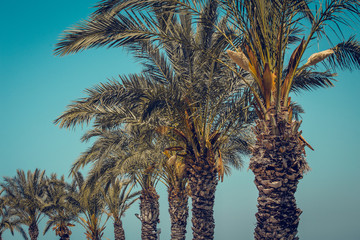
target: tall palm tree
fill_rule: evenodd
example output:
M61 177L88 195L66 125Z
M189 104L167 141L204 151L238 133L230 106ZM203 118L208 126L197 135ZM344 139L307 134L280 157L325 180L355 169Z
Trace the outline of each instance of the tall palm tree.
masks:
M296 206L295 194L298 182L309 169L308 163L305 159L305 146L312 148L302 136L302 131L299 130L301 123L293 118L294 109L289 94L292 90L309 89L313 87L332 86L331 80L335 75L333 71L337 67L345 69L360 68L360 43L352 36L345 42L340 25L350 26L352 21L358 21L360 16L360 1L344 0L331 0L323 1L317 9L316 1L304 1L300 0L292 1L252 0L247 1L223 0L222 5L229 17L229 22L243 37L242 43L233 51L228 51L230 58L243 70L249 72L254 80L253 84L243 79L251 88L255 100L253 104L258 116L254 130L257 140L252 149L252 155L249 168L255 173L255 183L259 191L258 210L256 214L257 224L254 235L256 239L297 239L297 229L300 215L302 211ZM326 50L311 55L306 61L302 62L308 51L312 51L311 43L324 36L330 40L334 35L326 35L329 30L342 37L341 42ZM315 72L314 69L319 62L328 62L324 71ZM319 84L312 85L314 79Z
M228 45L225 38L217 31L216 26L231 35L232 30L226 27L227 18L218 18L218 5L216 1L206 1L201 7L202 20L194 28L194 20L189 12L178 15L165 9L169 6L153 2L151 6L154 17L143 16L144 21L138 19L138 15L129 12L121 13L120 1L112 1L116 6L111 6L110 0L99 7L100 14L95 14L93 18L69 31L58 45L57 54L65 54L101 45L117 46L133 43L129 48L144 63L145 69L143 75L134 76L127 82L121 79L124 85L134 90L127 90L105 86L93 90L90 94L95 96L95 92L98 91L97 108L90 112L90 99L75 104L57 120L61 126L70 126L76 123L86 122L94 117L94 113L103 114L112 112L114 116L125 111L119 109L99 108L100 103L108 102L129 106L142 113L144 121L149 121L148 116L161 116L166 121L154 123L160 133L176 137L177 144L173 146L183 157L192 197L192 218L194 239L213 239L214 226L213 210L216 186L223 175L223 165L220 148L228 142L232 134L244 133L246 124L254 118L247 105L251 100L242 84L233 73L229 71L216 61L216 57L228 62L223 53ZM157 45L143 39L148 39L155 35ZM206 52L211 52L215 57L209 58ZM108 97L104 93L107 87L110 91ZM141 84L151 87L139 89ZM164 51L157 49L158 44L162 46ZM109 10L105 5L109 2Z
M27 240L28 238L25 232L22 228L20 224L20 220L17 216L13 216L14 210L14 209L9 208L7 205L6 200L4 197L0 197L0 240L2 240L2 235L7 229L10 230L12 235L14 235L14 230L20 232L24 239Z
M112 218L114 222L114 230L115 240L125 240L125 234L122 223L121 217L125 215L126 210L130 208L132 204L133 204L138 200L137 196L138 196L140 192L132 192L133 188L135 184L130 180L125 179L121 179L113 177L110 181L110 186L105 188L103 191L104 200L106 204L107 208L107 212L108 216Z
M26 175L23 170L17 170L17 175L14 177L4 177L4 181L1 185L5 193L4 197L7 199L8 207L14 210L14 216L18 217L20 223L25 225L29 227L28 232L31 240L37 240L39 233L38 225L43 216L42 209L44 205L45 197L45 189L44 189L46 182L45 175L45 171L40 171L39 169L35 169L34 173L29 170Z
M50 178L47 179L47 183L45 189L46 193L46 197L44 206L42 211L47 215L49 219L44 230L44 234L53 226L52 230L54 230L56 235L60 237L60 240L66 240L70 239L71 231L69 228L75 226L72 222L74 222L77 218L79 213L79 209L71 204L67 201L67 197L70 195L69 190L72 189L70 185L65 182L64 176L62 176L58 179L56 174L52 174Z
M255 234L256 239L271 239L278 238L295 239L300 212L297 208L294 196L297 184L308 167L304 157L304 147L309 146L298 130L301 123L292 117L295 109L288 94L292 90L307 89L315 87L331 86L334 74L331 70L317 72L313 71L314 64L329 59L330 65L348 69L359 67L359 43L352 37L329 49L311 56L304 65L300 65L303 55L317 35L326 37L325 26L335 30L339 24L349 24L348 15L358 19L359 11L359 3L355 0L336 0L326 1L313 15L309 6L317 7L314 1L237 0L220 0L229 17L228 23L240 36L241 40L235 41L223 30L223 35L237 51L228 53L242 70L250 74L252 80L243 77L230 65L210 51L206 51L206 55L233 69L239 78L250 88L254 98L253 106L259 118L255 132L258 142L254 145L250 168L254 171L259 192L259 211L257 215L258 222ZM119 46L141 39L165 39L182 44L178 37L167 37L168 31L152 31L156 26L151 19L144 17L145 21L138 22L139 17L127 17L118 13L128 6L140 8L154 5L154 1L132 1L103 1L94 15L96 17L80 24L67 34L58 46L57 53L65 54L97 46ZM170 1L192 13L201 14L198 8L202 1L175 1ZM301 27L306 25L306 21L311 24L304 40L299 39L299 33L304 34ZM285 61L288 52L294 49L290 45L301 42L292 53L287 67ZM159 6L162 1L156 1ZM104 19L98 16L104 14ZM193 42L187 41L188 45Z

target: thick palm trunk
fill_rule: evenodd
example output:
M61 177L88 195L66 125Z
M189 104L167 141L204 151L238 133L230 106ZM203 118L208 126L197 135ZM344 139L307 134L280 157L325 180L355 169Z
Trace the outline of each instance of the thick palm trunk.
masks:
M122 221L120 219L116 218L114 222L114 230L115 240L125 240L125 235L124 230L122 225Z
M171 186L168 190L169 211L171 222L171 240L185 240L186 236L186 229L188 214L188 194L187 194L185 189L181 190L178 189Z
M38 227L36 223L31 223L28 230L31 240L37 240L39 233Z
M298 130L300 126L300 122L294 121L288 122L289 116L289 109L283 108L276 117L274 109L270 110L269 120L258 120L254 131L257 137L257 141L253 149L253 153L249 166L255 175L255 183L259 191L258 204L258 211L256 214L257 224L254 235L257 240L270 240L284 239L289 240L298 239L297 234L297 229L299 221L299 217L302 211L297 208L296 201L294 195L296 191L298 182L303 176L304 171L308 170L308 166L305 160L304 142L299 139L301 133Z
M209 163L213 163L213 161L207 160L203 160L195 163L188 171L189 184L191 192L192 204L192 220L193 240L210 240L214 239L214 233L215 223L213 214L214 214L213 210L215 198L215 194L216 188L218 181L217 177L217 173L214 166L209 166L208 162Z
M159 203L158 201L159 197L154 188L150 188L152 189L142 190L140 198L140 212L141 214L140 219L142 223L141 234L141 239L144 240L156 240L157 238L157 225L159 222Z

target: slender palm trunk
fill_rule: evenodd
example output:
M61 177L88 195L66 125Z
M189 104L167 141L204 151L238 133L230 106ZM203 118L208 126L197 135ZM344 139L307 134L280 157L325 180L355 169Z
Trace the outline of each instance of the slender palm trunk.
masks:
M121 219L117 218L115 218L114 225L114 230L115 240L125 240L125 235L124 230L123 228Z
M308 170L308 166L305 160L304 144L299 138L301 134L298 130L300 126L300 122L294 121L288 123L289 113L289 108L282 108L276 117L274 108L270 110L269 120L257 120L254 130L258 140L253 148L253 153L249 166L255 175L255 183L259 191L258 204L258 211L256 214L257 224L254 235L256 240L277 240L284 239L289 240L298 239L297 234L297 229L299 221L299 217L302 212L297 206L294 195L296 191L298 182L303 176L304 171Z
M2 233L4 232L0 232L0 240L2 240Z
M169 211L171 222L171 240L185 240L186 236L186 229L188 214L188 195L185 189L179 190L181 189L170 186L168 190Z
M215 165L210 167L208 163L213 163L214 162L204 158L204 160L198 162L194 162L192 166L188 171L189 184L191 192L192 204L192 220L193 240L210 240L214 239L214 233L215 223L213 214L214 214L213 210L215 198L215 194L216 188L218 182L217 173L215 169Z
M38 227L36 223L32 222L34 223L31 223L28 230L31 240L37 240L39 233Z
M144 240L156 240L157 238L157 225L159 222L159 203L158 201L159 197L154 188L150 188L152 189L142 190L140 198L140 211L141 215L140 219L142 223L141 234L141 239Z

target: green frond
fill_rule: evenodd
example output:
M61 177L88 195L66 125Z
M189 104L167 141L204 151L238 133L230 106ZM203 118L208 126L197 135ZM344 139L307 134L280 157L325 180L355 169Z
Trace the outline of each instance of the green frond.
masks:
M334 50L334 54L330 55L328 59L328 61L333 68L339 68L343 70L347 70L360 69L360 42L356 40L354 36L351 36L348 40L338 44L333 48L332 49Z
M321 72L317 72L310 70L304 70L294 77L293 83L291 87L291 91L296 93L301 91L302 90L308 90L306 91L314 90L318 88L321 88L330 87L334 86L333 82L335 81L334 77L337 75L329 71Z

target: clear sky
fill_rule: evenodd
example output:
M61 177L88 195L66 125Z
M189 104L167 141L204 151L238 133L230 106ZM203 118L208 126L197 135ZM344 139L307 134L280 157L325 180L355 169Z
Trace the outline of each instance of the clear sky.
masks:
M83 90L117 75L138 72L140 68L131 57L120 49L94 49L78 54L60 58L52 55L54 47L62 31L90 14L96 1L92 0L75 0L32 1L19 0L15 1L2 1L0 20L1 33L0 42L0 124L1 128L0 149L0 176L14 176L17 169L32 170L36 168L45 169L48 175L55 172L59 175L68 174L70 166L80 153L90 146L79 141L84 130L69 131L53 125L52 121L64 111L66 105L84 95ZM360 184L359 178L360 168L360 130L359 126L360 110L359 102L360 70L352 72L339 72L338 82L334 88L305 93L294 97L302 105L306 112L303 116L302 134L314 148L314 152L307 150L307 157L311 170L300 183L296 194L298 205L303 211L299 227L299 238L307 240L343 240L359 240ZM215 203L215 240L251 239L255 225L255 219L257 192L251 171L247 171L247 164L243 170L225 178L224 183L219 183ZM140 210L137 202L129 211L123 221L127 239L134 240L140 239L140 221L133 215ZM161 239L170 239L170 223L167 208L167 196L164 187L159 184L161 221L159 226L162 230ZM79 224L73 230L72 239L85 239L82 228ZM112 226L110 221L103 239L113 239ZM46 236L39 236L40 240L58 239L51 230ZM6 231L3 239L22 239L19 235L12 236ZM40 228L41 233L46 219L43 219ZM189 220L188 235L190 240L191 232ZM319 50L325 50L320 43ZM360 27L354 27L357 33Z

